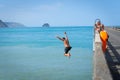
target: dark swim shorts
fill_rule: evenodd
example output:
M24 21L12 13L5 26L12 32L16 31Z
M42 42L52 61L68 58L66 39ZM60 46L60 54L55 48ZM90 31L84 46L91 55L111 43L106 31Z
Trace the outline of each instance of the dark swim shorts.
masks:
M69 50L71 50L72 47L65 47L65 54L67 54Z

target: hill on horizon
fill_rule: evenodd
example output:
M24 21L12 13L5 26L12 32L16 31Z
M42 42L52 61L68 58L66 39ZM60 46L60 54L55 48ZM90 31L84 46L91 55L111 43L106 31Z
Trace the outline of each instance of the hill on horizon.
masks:
M1 19L0 21L0 28L4 28L15 27L26 27L26 26L20 23L16 22L3 22Z

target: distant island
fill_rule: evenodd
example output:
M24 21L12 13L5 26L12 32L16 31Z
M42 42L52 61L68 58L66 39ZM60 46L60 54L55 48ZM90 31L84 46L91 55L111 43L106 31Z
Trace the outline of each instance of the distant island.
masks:
M44 27L49 27L51 26L47 23L45 23L41 26Z
M5 28L18 27L25 27L25 25L21 24L22 23L12 22L3 22L1 19L0 22L0 28Z

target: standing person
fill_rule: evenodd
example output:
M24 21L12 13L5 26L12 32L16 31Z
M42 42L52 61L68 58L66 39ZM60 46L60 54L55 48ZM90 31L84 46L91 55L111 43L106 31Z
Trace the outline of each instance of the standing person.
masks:
M70 56L72 55L68 52L70 51L72 47L70 46L68 37L66 32L64 32L65 36L66 37L60 38L58 35L57 38L62 41L63 41L65 47L65 51L64 55L66 56Z
M107 32L104 30L104 25L101 29L100 27L100 36L102 43L102 48L103 52L105 52L107 48L107 44L109 36Z
M100 19L96 19L95 28L96 26L95 31L96 29L99 33L101 31L99 30L105 26L101 23Z

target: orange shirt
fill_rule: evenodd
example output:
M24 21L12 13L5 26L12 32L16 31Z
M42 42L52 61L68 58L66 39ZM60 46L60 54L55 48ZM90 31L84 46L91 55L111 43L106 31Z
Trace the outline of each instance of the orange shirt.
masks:
M106 31L104 30L102 31L100 31L100 37L102 41L106 41L108 39L108 35Z
M104 30L102 31L100 31L100 36L102 43L102 49L104 53L106 51L107 43L108 35L106 31Z

